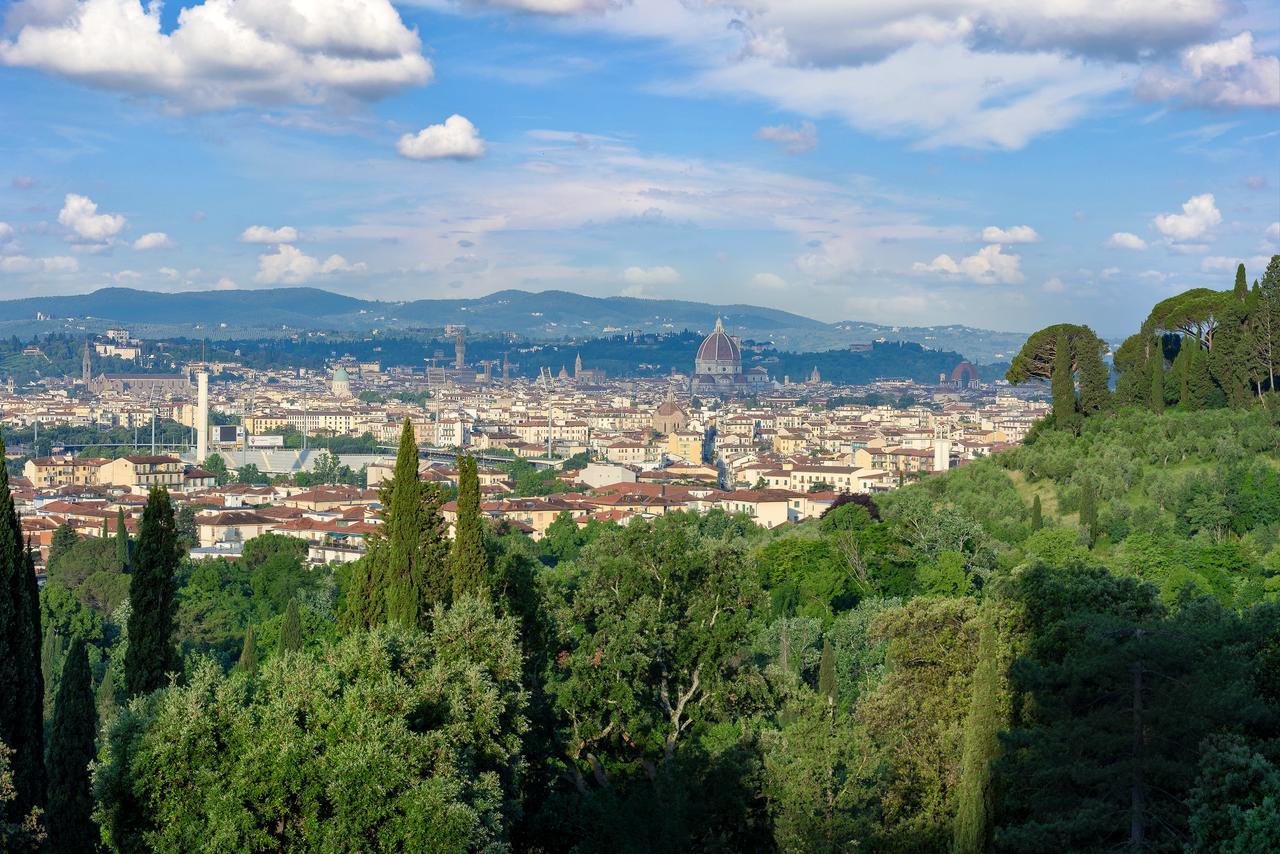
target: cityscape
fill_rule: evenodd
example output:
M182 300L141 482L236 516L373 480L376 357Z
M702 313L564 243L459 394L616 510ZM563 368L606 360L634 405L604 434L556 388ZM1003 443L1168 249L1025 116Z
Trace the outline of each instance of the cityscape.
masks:
M1275 0L0 0L0 851L87 854L286 852L401 854L1018 854L1047 851L1143 854L1268 854L1280 850L1280 12Z

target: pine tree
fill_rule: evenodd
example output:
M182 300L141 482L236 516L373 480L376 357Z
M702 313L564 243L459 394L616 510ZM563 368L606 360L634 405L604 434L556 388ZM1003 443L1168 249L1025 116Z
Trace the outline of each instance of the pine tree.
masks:
M79 536L69 522L63 522L55 531L52 537L46 566L51 569L61 557L79 542Z
M295 599L291 598L286 609L281 626L278 650L281 654L301 651L303 647L303 639L299 608Z
M47 806L48 850L62 852L92 852L97 850L98 831L91 817L94 805L90 782L89 764L96 757L95 740L97 724L91 675L84 640L77 638L73 642L62 670L50 735L48 762L48 791Z
M1051 374L1052 411L1054 418L1054 422L1059 429L1074 429L1076 420L1076 399L1069 342L1061 334L1057 339L1053 368Z
M1249 291L1245 266L1242 262L1237 268L1234 285L1233 295L1239 300L1243 302L1248 297Z
M1164 412L1165 396L1163 355L1157 352L1151 360L1151 375L1149 405L1152 411L1158 414Z
M488 570L488 557L484 544L477 463L473 457L467 455L458 459L459 484L452 550L452 591L455 598L468 594L478 594L487 586Z
M174 575L180 558L173 506L166 489L162 486L151 490L140 522L134 569L130 579L130 595L131 611L128 622L128 643L124 665L125 694L130 697L151 692L167 685L167 673L179 670L179 663L173 641L176 584Z
M1096 485L1090 480L1086 480L1081 487L1079 514L1080 520L1080 528L1084 535L1087 544L1092 547L1097 538L1098 518Z
M7 470L0 466L0 741L13 749L11 769L17 796L4 807L10 821L19 822L44 798L45 782L43 727L44 685L41 663L42 635L37 587L32 556L23 543L20 525L9 486Z
M1038 493L1033 496L1031 511L1030 525L1032 532L1043 529L1043 521L1041 500Z
M957 810L953 828L953 851L957 854L979 854L989 849L993 821L992 764L999 755L1000 749L998 734L1003 727L1000 711L1002 671L999 660L998 638L994 603L989 599L984 605L980 620L977 662L971 682L969 711L965 725Z
M128 567L130 553L128 532L125 523L125 516L123 507L118 508L116 542L116 553L117 563L123 568Z
M253 626L249 625L246 630L241 653L237 666L239 670L251 676L257 675L258 661L255 633Z
M820 695L825 698L828 707L834 707L837 699L837 686L835 677L834 656L829 638L824 638L823 649L819 669L818 687Z

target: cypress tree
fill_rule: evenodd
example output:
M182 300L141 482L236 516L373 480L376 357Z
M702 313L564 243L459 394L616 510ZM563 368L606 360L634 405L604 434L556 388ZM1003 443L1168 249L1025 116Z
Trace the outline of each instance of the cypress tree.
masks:
M1043 521L1041 500L1038 493L1033 496L1031 511L1030 525L1032 532L1043 529Z
M1165 389L1164 384L1164 373L1163 356L1158 353L1151 359L1151 377L1149 402L1151 410L1157 414L1163 413L1165 401L1164 396Z
M1233 293L1236 298L1242 301L1246 300L1249 294L1249 290L1246 273L1245 265L1241 262L1237 268L1234 285Z
M837 686L835 677L834 656L829 637L824 639L823 649L820 662L818 684L819 694L824 697L828 706L834 707L837 697Z
M180 558L173 506L166 489L162 486L151 489L140 523L134 570L130 578L131 611L128 622L128 643L124 665L125 694L131 697L157 690L167 684L167 673L179 670L179 663L172 639L176 606L175 572Z
M43 703L44 715L47 719L52 716L54 709L54 704L57 682L64 663L65 642L62 636L51 628L45 632L41 650L41 671L44 684Z
M488 557L484 544L477 462L468 454L458 459L459 481L456 517L452 550L452 591L455 598L468 594L477 594L486 587L488 574Z
M1096 487L1091 480L1086 480L1081 487L1080 506L1079 510L1080 522L1080 527L1085 536L1087 544L1092 547L1096 539L1098 523L1098 516Z
M47 563L47 568L51 569L60 558L79 542L79 536L69 522L64 522L55 530L51 541Z
M246 630L241 655L238 662L237 669L253 677L257 673L258 661L254 628L251 623Z
M278 650L281 653L300 652L303 646L302 629L299 610L296 600L291 598L287 606L281 626Z
M116 542L116 551L117 563L123 568L128 567L130 551L129 544L129 539L125 522L125 516L123 507L118 508Z
M1056 343L1054 363L1051 375L1052 412L1055 424L1059 429L1074 429L1076 417L1076 400L1069 343L1064 335L1060 335Z
M107 517L104 515L101 533L101 537L104 541L109 537L109 533L108 526Z
M48 760L49 779L47 805L48 850L62 852L92 852L97 850L98 831L91 817L94 805L91 789L89 765L96 755L95 742L97 723L90 670L84 640L77 638L73 642L62 670L51 730Z
M11 767L16 797L7 804L6 813L10 821L19 822L37 805L43 801L46 787L43 732L44 682L41 664L42 635L37 587L32 556L23 543L20 525L9 486L7 470L0 466L0 741L13 749Z
M953 850L957 854L979 854L989 849L993 818L992 764L999 754L1000 746L998 734L1002 727L1000 711L1001 671L994 608L989 599L984 605L979 632L977 662L971 682L970 704L965 725L956 817L953 826Z

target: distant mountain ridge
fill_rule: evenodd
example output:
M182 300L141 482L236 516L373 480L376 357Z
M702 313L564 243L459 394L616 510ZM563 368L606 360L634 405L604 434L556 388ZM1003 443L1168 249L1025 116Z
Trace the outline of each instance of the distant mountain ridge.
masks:
M853 321L829 323L782 310L743 304L716 305L691 301L621 297L592 297L565 291L502 290L480 298L397 301L364 300L310 287L169 293L111 287L80 295L33 297L0 301L0 331L9 334L97 328L117 323L147 334L220 337L274 335L301 330L324 329L345 332L415 328L439 329L447 324L463 324L476 333L508 332L536 340L596 337L622 331L709 331L718 315L733 333L744 338L767 339L786 351L832 349L879 339L913 341L932 348L960 352L974 362L1006 361L1025 340L1025 334L975 329L966 326L900 327Z

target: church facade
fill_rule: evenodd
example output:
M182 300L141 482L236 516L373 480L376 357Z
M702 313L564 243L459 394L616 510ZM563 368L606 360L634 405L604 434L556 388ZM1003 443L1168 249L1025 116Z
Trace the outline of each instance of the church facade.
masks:
M756 367L744 372L741 348L737 340L725 331L721 319L717 318L715 329L704 339L696 354L691 390L696 395L730 396L755 394L769 387L768 372L762 367Z

